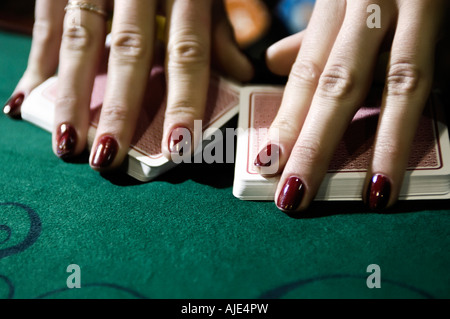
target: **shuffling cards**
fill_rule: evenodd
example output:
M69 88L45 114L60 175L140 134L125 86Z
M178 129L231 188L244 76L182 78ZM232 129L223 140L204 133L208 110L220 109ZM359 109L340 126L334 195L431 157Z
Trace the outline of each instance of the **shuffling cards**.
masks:
M267 130L274 118L281 103L283 87L261 86L250 86L242 89L240 94L239 129L233 193L236 197L245 200L273 200L279 176L266 178L257 173L253 164L258 152L264 147L263 143ZM441 105L432 96L422 116L416 136L414 140L406 174L399 198L404 199L443 199L450 198L450 154L449 137ZM332 160L325 178L316 196L316 200L360 200L366 171L370 161L379 112L379 103L367 101L368 105L360 107L337 149Z
M126 166L127 174L141 181L146 182L155 178L176 165L167 159L161 153L161 144L164 116L166 105L166 83L163 66L156 65L151 72L141 112L128 155L128 162ZM203 145L197 149L194 155L209 143L216 129L222 129L238 112L240 87L230 81L216 75L212 75L209 84L205 114L202 122L203 136ZM23 119L51 132L53 127L54 109L58 84L57 77L52 77L32 91L23 104L21 110ZM96 78L91 99L91 126L88 136L88 144L92 143L99 120L106 84L106 74L99 74ZM220 142L213 138L213 143Z

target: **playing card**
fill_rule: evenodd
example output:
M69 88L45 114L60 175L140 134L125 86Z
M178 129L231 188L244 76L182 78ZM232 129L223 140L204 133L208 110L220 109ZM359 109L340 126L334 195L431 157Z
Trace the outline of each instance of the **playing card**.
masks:
M265 178L258 174L253 163L260 150L264 147L263 143L267 134L267 130L274 118L280 105L284 88L269 86L255 86L242 88L239 121L239 131L233 193L236 197L246 200L273 200L279 176ZM442 108L430 98L430 102L425 109L414 140L406 174L400 195L400 199L421 199L450 198L450 151L448 131L442 113ZM368 99L365 104L357 112L335 152L324 180L316 196L316 200L360 200L365 176L371 158L373 142L380 110L380 102L375 99Z
M127 173L140 181L149 181L176 165L171 161L167 160L162 154L161 149L164 116L166 105L166 81L163 67L157 64L152 70L149 79L144 100L134 136L131 142L128 159ZM239 103L239 88L236 84L217 75L211 75L204 118L201 123L203 134L203 147L209 142L209 137L214 133L215 129L220 129L232 118L237 114ZM58 85L57 76L48 80L32 91L22 105L22 118L50 132L52 131L54 114L54 106L57 95ZM106 87L106 74L98 74L95 80L91 101L91 127L89 132L88 145L92 143L98 123ZM202 146L195 151L202 152Z

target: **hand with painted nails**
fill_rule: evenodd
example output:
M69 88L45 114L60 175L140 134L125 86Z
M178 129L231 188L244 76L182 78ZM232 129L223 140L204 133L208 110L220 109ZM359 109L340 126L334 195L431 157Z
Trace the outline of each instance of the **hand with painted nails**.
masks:
M382 102L373 155L362 192L363 201L372 209L383 209L394 204L399 194L417 125L432 88L436 47L441 34L444 17L448 3L442 0L317 0L312 16L306 29L276 43L267 50L266 59L268 66L275 74L289 75L279 111L269 130L267 144L273 149L274 140L279 142L274 146L278 151L280 180L275 195L275 202L279 209L288 212L304 211L314 198L325 175L334 152L354 114L364 101L373 83L375 74L380 73L383 57L386 62L383 67L384 92L380 98Z
M239 49L225 11L223 0L162 0L158 1L124 0L37 0L32 44L27 69L3 111L13 117L20 117L20 105L30 91L58 71L58 96L55 108L53 139L53 150L57 156L66 159L79 155L86 148L89 123L89 107L94 80L99 67L104 61L108 14L112 13L111 39L108 57L107 84L99 123L91 151L90 162L91 167L100 171L117 168L126 157L137 122L147 83L157 47L156 22L157 16L163 16L165 23L165 70L167 82L167 106L165 115L162 145L162 153L170 159L172 152L180 151L179 138L176 133L180 131L193 133L194 121L203 119L210 73L211 65L239 81L249 81L253 75L253 68L250 62ZM200 144L201 137L191 135L193 147L184 146L183 152L191 151Z

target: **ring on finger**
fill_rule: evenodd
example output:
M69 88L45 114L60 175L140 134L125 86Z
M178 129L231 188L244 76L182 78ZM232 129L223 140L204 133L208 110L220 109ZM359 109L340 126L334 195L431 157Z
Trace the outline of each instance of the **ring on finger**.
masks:
M85 1L80 1L70 0L65 8L65 11L76 9L89 11L100 15L106 18L108 17L108 13L103 9L96 5Z

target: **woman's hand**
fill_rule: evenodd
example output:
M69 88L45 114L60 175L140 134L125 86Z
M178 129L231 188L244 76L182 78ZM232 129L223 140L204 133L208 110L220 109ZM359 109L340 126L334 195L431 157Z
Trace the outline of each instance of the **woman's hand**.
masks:
M373 155L362 192L365 203L372 209L382 209L392 205L398 197L411 147L418 123L432 86L436 45L440 34L446 1L440 0L317 0L315 8L307 29L303 32L282 40L269 48L266 56L269 68L277 74L290 74L280 109L269 131L268 145L273 141L279 141L279 145L272 145L271 149L279 149L279 173L283 172L274 198L278 208L287 212L305 210L314 198L325 175L334 152L357 108L364 100L372 83L380 53L387 47L390 53L385 78L385 88L382 98L381 112L376 135ZM367 25L368 5L377 4L381 10L381 28L371 28ZM264 166L259 169L264 174Z
M26 97L32 89L54 74L58 68L59 89L55 110L55 118L53 134L53 149L56 155L65 159L78 155L85 149L89 124L89 105L95 76L102 59L105 47L106 25L105 13L110 9L114 12L112 26L106 90L99 123L90 158L90 166L100 171L119 167L126 156L136 125L155 49L156 13L166 15L166 71L168 87L168 100L163 133L162 152L168 158L179 149L178 140L171 133L182 128L193 133L194 121L203 119L210 73L210 66L213 62L229 75L241 81L249 80L253 73L252 66L237 46L221 0L175 0L159 1L117 0L113 2L108 0L71 1L57 0L36 0L36 19L28 66L5 112L13 116L17 115L21 98ZM192 136L193 150L199 143L200 137Z

